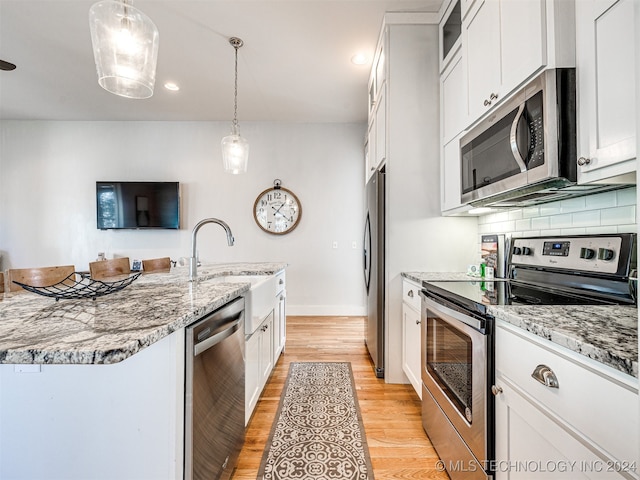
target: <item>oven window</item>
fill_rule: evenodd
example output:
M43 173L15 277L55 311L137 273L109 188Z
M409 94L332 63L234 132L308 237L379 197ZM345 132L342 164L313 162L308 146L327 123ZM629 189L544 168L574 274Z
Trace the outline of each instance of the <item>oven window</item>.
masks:
M429 374L440 387L463 417L471 424L472 417L472 339L461 331L456 329L447 323L434 316L432 312L428 311L427 325L426 368Z

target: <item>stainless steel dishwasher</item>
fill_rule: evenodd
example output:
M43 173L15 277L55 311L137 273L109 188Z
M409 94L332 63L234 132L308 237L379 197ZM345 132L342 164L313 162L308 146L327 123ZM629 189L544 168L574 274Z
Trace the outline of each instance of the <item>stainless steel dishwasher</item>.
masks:
M185 480L213 480L230 478L245 438L245 406L244 315L244 298L240 298L204 317L186 329L185 422Z

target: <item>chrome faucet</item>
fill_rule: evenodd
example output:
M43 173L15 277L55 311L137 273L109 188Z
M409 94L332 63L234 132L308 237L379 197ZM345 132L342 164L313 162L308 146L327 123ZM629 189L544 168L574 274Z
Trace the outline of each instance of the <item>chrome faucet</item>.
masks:
M202 226L208 223L215 223L221 226L225 230L229 247L234 245L234 238L230 228L224 221L214 218L206 218L196 224L192 232L192 249L191 251L192 255L189 259L189 281L195 281L197 278L197 266L198 262L197 255L197 233Z

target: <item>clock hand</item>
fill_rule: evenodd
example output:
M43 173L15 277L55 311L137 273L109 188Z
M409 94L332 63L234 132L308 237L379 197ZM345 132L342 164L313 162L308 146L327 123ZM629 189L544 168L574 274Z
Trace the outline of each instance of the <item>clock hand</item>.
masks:
M272 206L273 209L275 210L274 215L278 214L280 210L284 205L284 203L282 204L276 209Z

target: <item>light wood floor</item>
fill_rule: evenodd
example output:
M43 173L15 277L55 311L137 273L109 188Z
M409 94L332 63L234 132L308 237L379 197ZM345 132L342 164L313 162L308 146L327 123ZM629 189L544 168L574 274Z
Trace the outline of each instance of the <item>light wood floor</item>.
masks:
M287 317L287 336L286 349L278 361L258 403L247 429L246 440L232 480L255 480L286 378L290 362L303 361L344 361L351 362L368 445L376 480L396 479L445 480L449 478L446 473L436 471L435 464L438 458L421 426L421 409L420 400L411 385L386 384L383 380L375 377L370 359L364 343L365 321L364 317Z

